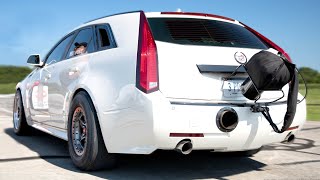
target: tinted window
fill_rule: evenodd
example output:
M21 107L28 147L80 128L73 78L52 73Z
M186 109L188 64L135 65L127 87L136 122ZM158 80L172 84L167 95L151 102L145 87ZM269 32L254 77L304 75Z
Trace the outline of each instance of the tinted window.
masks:
M59 45L55 47L55 48L50 54L47 58L46 63L48 64L52 64L60 61L61 60L62 60L64 54L66 49L70 42L73 36L74 35L70 35L67 37L59 43Z
M101 26L97 28L97 29L99 36L99 43L100 47L105 47L110 46L110 41L108 35L107 29L105 27L101 27Z
M106 25L102 25L100 26L96 26L97 35L98 39L99 49L105 49L109 48L116 47L115 43L114 42L113 37L112 35L110 26Z
M76 56L83 54L94 52L94 49L93 32L92 28L88 28L84 29L79 31L81 32L79 32L71 45L67 54L67 58L73 57Z
M226 22L211 20L200 19L182 18L149 18L149 23L151 27L155 40L173 43L191 45L221 46L232 47L254 48L259 49L267 49L266 45L258 38L253 34L242 26Z

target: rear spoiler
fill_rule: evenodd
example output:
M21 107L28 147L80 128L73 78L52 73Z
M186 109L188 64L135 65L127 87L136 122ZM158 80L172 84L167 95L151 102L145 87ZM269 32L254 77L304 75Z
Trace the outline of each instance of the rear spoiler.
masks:
M226 65L197 65L198 68L201 73L232 73L236 70L238 66ZM237 73L246 73L246 72L242 65L237 71Z

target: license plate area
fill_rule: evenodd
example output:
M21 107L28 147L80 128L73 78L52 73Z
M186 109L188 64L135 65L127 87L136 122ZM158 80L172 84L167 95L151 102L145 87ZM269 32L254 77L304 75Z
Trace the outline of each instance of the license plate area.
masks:
M222 86L223 96L228 98L237 97L241 97L243 96L240 89L242 83L244 82L245 78L241 78L235 77L233 78L229 78L226 80L222 80Z

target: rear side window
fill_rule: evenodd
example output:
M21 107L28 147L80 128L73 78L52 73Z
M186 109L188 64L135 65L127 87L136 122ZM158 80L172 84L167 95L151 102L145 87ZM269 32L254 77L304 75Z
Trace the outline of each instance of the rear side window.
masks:
M149 18L148 20L152 30L155 40L160 41L179 44L188 45L215 46L235 47L248 48L263 49L267 49L267 46L257 37L245 28L239 25L221 21L201 19L183 18Z
M96 34L97 34L99 50L102 50L116 47L115 42L113 38L111 29L109 25L107 24L105 25L100 25L96 26Z

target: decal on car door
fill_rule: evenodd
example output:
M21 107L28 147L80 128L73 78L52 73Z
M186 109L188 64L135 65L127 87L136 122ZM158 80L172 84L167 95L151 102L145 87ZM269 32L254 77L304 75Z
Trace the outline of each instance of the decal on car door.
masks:
M32 88L32 100L33 108L36 109L48 109L48 86L44 86L40 84L38 84Z

